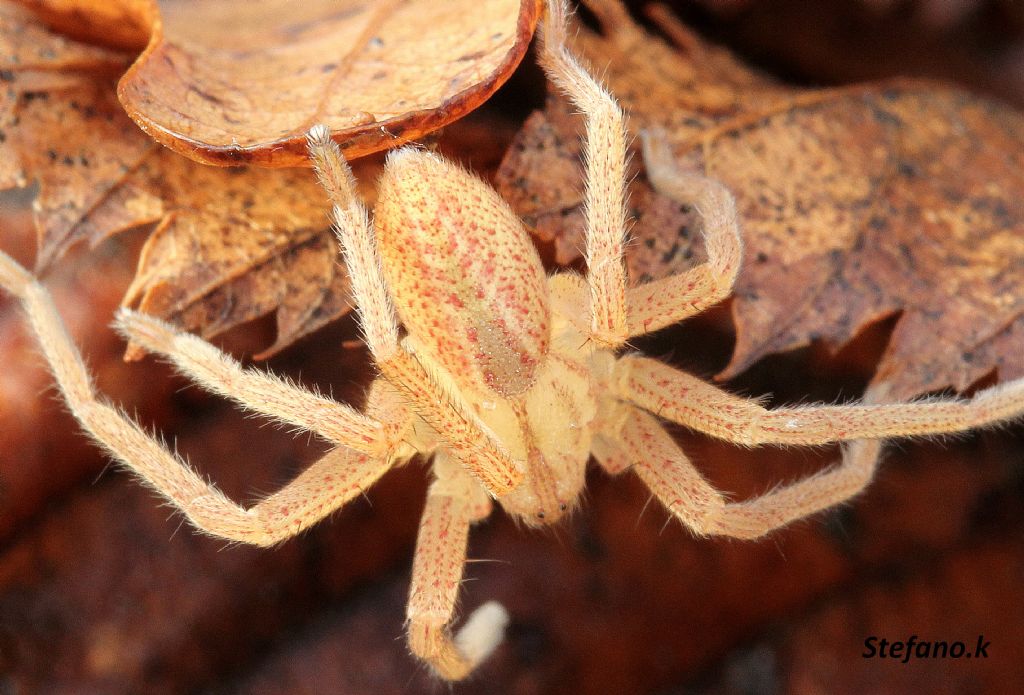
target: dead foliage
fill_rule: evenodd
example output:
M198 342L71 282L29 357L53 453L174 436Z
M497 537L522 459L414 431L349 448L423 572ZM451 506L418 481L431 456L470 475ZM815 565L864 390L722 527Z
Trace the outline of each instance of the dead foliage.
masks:
M126 115L114 96L114 81L132 60L128 54L75 41L42 26L35 15L7 4L0 6L0 69L6 88L0 100L0 187L40 184L35 206L39 245L37 269L46 268L75 244L85 240L94 247L115 233L155 224L124 302L208 337L276 310L277 340L261 354L271 354L348 311L347 279L339 265L323 194L307 170L267 171L251 168L226 170L201 167L153 143ZM398 122L413 108L395 109L395 119L373 129L376 146L360 135L362 152L386 146L396 132L400 139L417 136L476 106L504 77L482 84L491 54L471 51L458 62L458 76L443 81L448 88L464 88L459 97L432 96L446 111L419 103L416 127ZM94 18L80 29L99 33L129 6L104 5L93 13L88 3L42 3L59 27L81 14ZM227 15L203 16L215 9L210 3L179 3L177 31L190 29L217 44L209 26L231 26ZM536 19L536 3L527 3L517 20L520 34L484 22L489 42L516 36L520 56ZM272 20L286 10L268 3L261 9L248 4L231 6L240 17L263 22L263 31L284 30ZM399 73L374 78L374 88L390 94L411 92L417 75L433 85L437 74L401 74L401 89L394 83ZM359 17L362 27L391 28L400 15L379 16L367 25L366 7L358 12L340 12L328 35L342 34L342 22ZM380 162L368 161L356 166L371 201L374 175ZM265 97L290 109L300 105L300 94L287 98L263 85ZM321 91L307 91L307 116L322 118ZM473 46L471 38L450 34L449 41L461 51ZM136 63L121 89L146 72ZM403 36L384 34L393 49L404 41ZM293 55L296 68L313 46ZM342 127L336 137L357 137ZM333 80L345 77L343 69L336 68ZM267 125L245 118L256 129ZM277 54L268 48L264 61ZM300 131L292 138L300 148ZM502 68L509 72L518 58Z
M593 477L585 507L552 537L526 533L499 515L472 535L471 556L498 561L470 565L464 607L497 597L517 616L507 642L460 693L904 691L922 682L936 692L1020 690L1020 631L1021 443L1010 436L966 436L948 447L909 444L889 458L869 493L850 505L754 544L693 538L653 505L638 480ZM580 46L606 74L638 126L667 129L682 160L727 181L741 203L749 242L746 270L733 306L741 337L730 367L724 354L731 337L706 317L662 336L660 351L702 373L737 371L761 354L820 338L838 346L874 318L901 312L878 377L896 381L902 394L968 382L996 367L1004 378L1019 372L1019 252L1020 220L1019 116L1010 110L933 85L902 82L804 93L778 85L670 24L674 47L620 20L614 33L581 35ZM0 382L0 691L315 693L324 688L385 694L436 690L399 642L414 527L427 480L414 466L391 474L368 496L303 536L269 552L230 546L183 530L149 492L105 468L102 455L86 446L62 407L40 392L49 381L41 369L8 368ZM142 138L111 98L113 81L129 60L123 53L72 42L3 10L0 129L27 139L0 138L0 181L40 183L36 216L45 264L82 239L95 243L133 225L158 224L128 296L208 334L287 302L291 325L309 326L329 315L328 241L321 194L299 173L208 169L185 161ZM47 276L72 331L86 349L101 390L177 440L180 450L237 501L274 489L316 456L316 449L246 420L150 362L125 368L107 325L118 294L130 279L118 251L86 272L71 256ZM501 187L567 262L575 256L579 201L578 125L558 100L532 117L504 163ZM743 392L827 398L864 386L881 346L864 349L857 339L834 361L821 351L768 357L733 384ZM638 282L686 267L701 259L697 216L649 190L635 156L633 275ZM743 451L691 435L684 445L715 483L743 498L824 465L835 452ZM342 324L274 359L273 368L357 403L370 371L364 353L337 349L354 331ZM960 640L968 629L992 634L992 659L882 665L859 657L867 633ZM492 114L444 146L448 155L489 168L507 124ZM12 303L0 300L0 355L8 366L34 360ZM232 246L258 260L231 257Z
M306 166L304 135L313 124L326 123L350 160L419 138L471 112L495 92L518 65L529 45L542 5L541 0L491 0L436 3L429 0L313 0L299 4L285 0L229 0L225 2L132 0L18 0L58 34L92 44L141 53L118 84L118 96L126 112L151 138L196 161L222 166Z
M539 14L540 0L474 0L465 2L338 0L311 0L300 4L279 0L230 0L216 3L181 0L166 4L145 51L119 83L118 95L128 114L154 139L195 160L216 165L306 166L305 133L316 123L328 124L349 159L411 141L469 113L489 97L510 75L526 51Z
M936 84L901 81L819 90L792 89L755 73L670 20L663 9L654 12L675 46L648 34L611 2L594 3L605 28L602 35L582 29L575 47L605 74L611 89L629 112L633 131L649 130L669 139L681 165L725 182L737 198L746 244L745 259L732 306L738 337L732 360L719 377L732 378L765 356L820 340L840 347L868 325L896 313L901 315L874 380L891 384L892 397L903 398L951 386L961 391L996 369L1006 379L1024 374L1024 354L1018 349L1024 329L1024 197L1024 116L1011 108ZM578 124L561 101L553 98L544 113L534 115L517 138L498 176L499 188L544 238L553 239L562 263L577 257L582 230ZM629 267L636 282L691 266L701 258L693 213L655 194L641 177L632 191L634 249Z

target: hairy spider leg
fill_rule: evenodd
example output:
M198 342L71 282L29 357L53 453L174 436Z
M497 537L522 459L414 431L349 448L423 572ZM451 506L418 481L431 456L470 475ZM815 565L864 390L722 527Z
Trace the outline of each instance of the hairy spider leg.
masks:
M583 68L567 47L567 7L563 1L549 2L547 13L540 30L540 63L549 79L566 94L585 118L585 237L591 337L607 348L620 347L628 339L626 300L626 272L623 260L623 251L626 228L625 192L626 132L624 114L612 95Z
M841 462L819 473L742 502L729 503L695 468L682 450L654 417L624 403L618 431L609 435L619 455L631 461L635 472L667 509L697 535L720 535L748 539L757 538L785 525L848 500L866 487L874 475L882 444L881 440L857 440L845 448Z
M659 279L628 289L626 295L628 335L633 337L657 330L699 313L727 298L731 292L741 264L742 240L733 197L721 183L698 174L689 174L678 171L665 132L651 130L640 133L647 176L655 190L681 203L692 205L699 214L707 257L706 261L682 273Z
M492 504L478 485L459 469L454 469L447 460L445 452L438 451L434 463L437 479L430 485L418 535L407 612L409 645L413 652L432 666L437 673L448 680L462 680L500 644L508 618L504 609L497 602L488 602L475 609L453 640L448 627L453 620L466 557L468 532L471 524L489 516Z
M1024 409L1024 379L1019 379L982 390L969 399L937 399L906 403L858 403L847 405L812 405L766 409L756 401L730 394L699 379L655 360L635 355L622 357L616 364L612 387L616 395L664 418L726 441L747 446L770 444L809 446L858 439L876 439L958 433L1020 418Z
M605 405L592 450L601 467L614 474L632 467L674 514L699 533L716 533L751 538L845 500L866 487L875 471L882 439L961 432L1018 418L1024 410L1024 378L983 390L970 399L938 399L913 403L880 403L882 393L869 393L865 403L832 406L820 405L767 409L755 400L735 396L658 361L636 355L626 355L614 363L608 384L618 402L635 404L661 417L736 444L816 445L857 439L845 450L840 465L741 504L728 504L700 475L654 419L629 406ZM641 134L648 176L657 190L679 201L694 204L701 217L708 261L686 272L626 290L628 337L652 331L695 314L728 297L739 270L742 247L734 200L726 188L714 180L676 170L665 133L654 130Z
M267 372L244 367L234 358L197 336L183 332L155 317L122 308L118 313L117 326L126 338L143 346L146 350L163 356L181 372L209 390L234 401L242 407L317 434L335 443L368 454L380 457L387 456L400 442L411 413L401 410L386 424L369 417L349 406L335 401Z
M383 376L408 399L409 406L438 432L445 432L447 445L462 464L470 470L493 495L498 496L511 491L522 478L523 472L513 461L496 438L455 391L444 388L440 379L399 342L396 314L384 275L372 225L367 212L355 192L355 182L350 169L326 126L313 126L308 135L309 150L320 180L332 200L337 234L343 253L366 342Z
M88 433L116 459L183 512L196 527L212 535L231 540L265 546L285 540L315 523L372 485L392 464L390 456L372 456L343 447L336 448L317 461L285 487L249 508L245 508L231 501L213 485L205 481L183 461L116 408L100 399L79 353L67 333L49 294L30 273L0 251L0 285L20 300L48 364L69 408Z

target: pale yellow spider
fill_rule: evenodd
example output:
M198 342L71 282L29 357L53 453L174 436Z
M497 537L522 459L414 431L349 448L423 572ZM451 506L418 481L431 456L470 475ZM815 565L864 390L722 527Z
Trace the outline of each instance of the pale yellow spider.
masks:
M510 208L484 183L436 155L408 147L391 154L382 178L373 226L357 197L351 172L324 126L310 130L309 147L318 174L329 194L367 345L381 373L370 389L366 414L268 374L245 368L204 341L145 315L124 311L119 326L129 338L167 357L192 379L246 407L326 437L338 446L285 487L247 509L232 502L118 410L100 399L44 288L10 258L0 253L0 284L21 300L69 407L88 432L114 456L180 509L197 528L217 537L265 546L290 538L366 490L388 469L417 455L433 458L433 476L418 536L407 615L410 648L445 679L462 679L499 644L508 617L495 602L478 608L454 638L449 634L465 560L469 526L487 516L494 500L529 525L554 523L578 501L590 454L611 474L633 469L668 510L696 533L751 538L848 499L870 482L883 438L955 432L1016 417L1024 411L1024 379L979 392L972 400L765 409L649 358L620 352L628 339L680 321L727 297L740 264L741 244L732 198L721 185L697 176L674 174L665 149L647 146L648 173L661 190L694 203L702 215L708 260L689 272L628 288L623 263L625 127L623 114L614 100L566 50L566 10L560 0L551 0L542 32L542 62L549 77L586 116L587 278L564 272L546 278L529 236ZM840 464L824 472L741 503L730 503L702 477L658 421L660 417L738 444L814 445L852 440Z

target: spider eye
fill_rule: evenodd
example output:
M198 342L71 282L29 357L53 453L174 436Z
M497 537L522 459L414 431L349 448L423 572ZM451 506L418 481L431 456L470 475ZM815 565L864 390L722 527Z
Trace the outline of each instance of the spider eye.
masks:
M537 513L536 515L538 519L544 519L545 517L545 513L542 511Z
M560 511L564 512L567 508L567 504L565 503L560 503L559 507Z

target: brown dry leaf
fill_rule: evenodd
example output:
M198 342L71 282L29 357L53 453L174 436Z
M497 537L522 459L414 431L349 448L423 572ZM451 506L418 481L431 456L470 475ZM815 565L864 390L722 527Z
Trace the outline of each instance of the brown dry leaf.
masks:
M872 321L901 313L874 380L890 382L892 397L903 398L949 386L963 390L996 368L1003 379L1024 374L1024 219L1024 117L1013 109L937 85L901 81L826 90L802 90L783 87L753 72L672 22L663 8L653 12L677 45L672 48L634 24L620 7L606 0L592 3L606 30L603 36L582 29L575 47L605 74L610 87L630 113L632 129L663 128L681 165L725 182L737 198L747 249L732 308L739 335L732 360L720 377L731 378L765 355L820 340L839 347ZM499 174L500 188L544 237L555 238L561 261L572 259L580 245L578 123L556 98L544 113L533 116L516 141ZM630 269L636 281L676 271L699 260L702 249L691 247L692 213L652 193L641 178L632 194L631 207L637 220Z
M309 170L216 169L195 164L150 141L127 117L114 98L113 79L127 62L126 55L73 42L41 28L28 13L0 4L0 74L7 83L0 105L4 121L0 186L25 185L30 175L40 182L34 206L39 240L37 267L46 267L78 241L87 240L94 246L117 232L155 222L158 226L144 248L138 273L124 301L208 336L276 310L279 332L272 353L348 310L346 276L335 267L337 258L326 214L325 197Z
M119 84L119 96L130 116L154 139L197 161L219 165L306 166L304 134L314 123L327 123L350 159L413 140L467 114L490 96L510 75L525 53L539 15L541 0L469 0L439 3L432 0L311 0L298 4L284 0L230 0L214 3L191 0L179 0L162 5L163 21L156 23L150 45Z
M158 6L153 0L15 0L28 7L57 33L107 47L144 51L121 80L118 90L123 107L144 131L159 142L197 161L223 166L250 165L275 167L306 166L304 135L313 124L326 123L350 159L399 145L427 134L467 114L488 98L511 74L526 52L543 4L542 0L492 0L437 3L427 0L313 0L299 4L285 0L224 0L215 4L198 0L167 0Z
M103 75L116 74L128 65L127 57L119 53L70 41L41 27L28 12L6 4L0 4L0 80L4 88L0 100L0 188L23 186L27 183L26 167L22 152L30 150L41 143L29 140L34 133L13 132L23 121L32 123L34 131L44 131L52 125L44 121L35 127L38 118L59 121L66 115L51 112L47 107L31 104L48 91L74 86ZM108 183L100 178L94 181L95 194L101 195ZM40 182L45 194L52 186L44 179ZM93 121L98 127L106 119L98 118ZM107 133L108 138L113 139L116 133Z
M38 269L45 268L79 240L94 245L123 230L156 223L156 230L144 249L135 280L124 299L142 310L208 336L276 310L278 339L263 355L273 353L349 310L347 280L338 268L323 195L309 172L204 169L158 146L137 129L114 98L113 81L131 61L131 55L78 43L41 26L37 16L8 4L0 4L0 77L7 84L0 102L0 188L40 182L35 211L39 238ZM276 165L303 162L301 133L315 120L325 120L347 138L350 156L417 136L475 107L503 81L524 52L536 21L539 2L488 2L462 33L441 22L454 6L428 11L424 3L304 5L300 19L293 3L192 3L184 0L163 7L169 14L164 24L147 0L95 4L86 0L25 0L62 32L79 18L76 31L94 41L117 45L138 45L139 27L151 22L156 32L144 57L121 83L123 92L150 105L175 103L176 113L197 128L213 121L182 116L180 108L195 102L220 104L221 125L238 118L243 124L226 125L248 157ZM373 86L373 95L398 100L373 106L380 123L345 130L329 117L342 107L334 101L344 79L350 104L359 91L352 83ZM289 143L257 144L286 120L294 128ZM422 53L432 54L440 72L425 72ZM339 43L362 47L346 57L330 47ZM450 30L444 37L421 32L423 25ZM122 23L125 34L105 36L110 23ZM165 65L162 54L180 71L172 74L154 66ZM361 165L367 182L376 162ZM204 71L181 79L185 66ZM225 77L225 59L239 72ZM231 27L230 37L218 34L216 27ZM223 95L223 89L251 90Z
M224 170L201 166L159 147L127 180L122 190L155 193L172 212L164 216L142 250L137 274L123 301L153 315L168 318L178 325L207 337L277 309L278 341L264 353L269 355L349 310L347 277L337 262L337 247L330 232L323 193L308 170L271 171L258 169ZM122 208L122 200L111 200L115 207ZM130 357L142 354L130 350Z
M53 31L67 37L111 48L138 51L145 47L150 38L152 25L158 12L155 0L14 0L28 8Z

